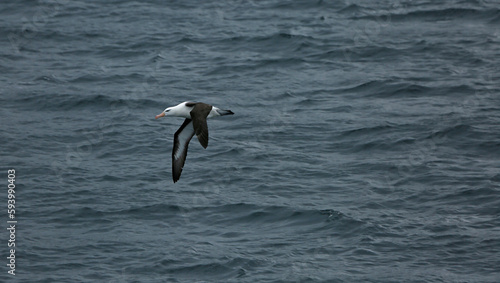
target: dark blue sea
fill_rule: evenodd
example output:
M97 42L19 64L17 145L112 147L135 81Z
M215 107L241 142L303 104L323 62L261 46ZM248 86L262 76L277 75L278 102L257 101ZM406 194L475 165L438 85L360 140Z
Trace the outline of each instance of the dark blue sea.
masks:
M371 0L233 1L19 0L0 3L0 224L0 282L433 282L500 282L500 2L491 0ZM177 184L172 181L171 156L174 135L184 118L153 119L161 111L184 101L200 101L233 111L235 115L209 119L210 143L204 150L195 138L191 141L185 167ZM15 275L9 274L11 230L8 221L15 220ZM15 182L15 218L8 214L8 185ZM15 181L9 182L8 170L15 170Z

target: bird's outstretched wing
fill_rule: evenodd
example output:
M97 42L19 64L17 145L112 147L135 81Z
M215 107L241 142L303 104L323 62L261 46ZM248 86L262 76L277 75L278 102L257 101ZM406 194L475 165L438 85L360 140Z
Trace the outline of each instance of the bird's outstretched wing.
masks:
M207 104L201 103L197 103L190 112L191 118L192 118L194 131L201 145L205 148L208 146L208 138L209 140L207 121L207 117L211 110L212 106Z
M172 174L174 183L178 181L180 177L186 159L188 147L189 143L195 132L193 126L193 120L189 119L185 119L184 123L181 126L176 132L174 136L174 146L172 152Z

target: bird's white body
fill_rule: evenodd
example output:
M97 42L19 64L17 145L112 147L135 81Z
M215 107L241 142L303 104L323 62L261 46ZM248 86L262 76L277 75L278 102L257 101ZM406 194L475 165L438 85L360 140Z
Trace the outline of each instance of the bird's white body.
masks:
M187 101L186 101L175 106L166 108L164 111L166 117L167 116L180 117L184 118L191 119L191 115L190 113L193 108L194 107L190 107L186 106L186 103L191 103ZM210 112L206 118L211 118L217 116L222 116L218 113L218 109L220 112L220 109L214 106L212 106L212 108Z

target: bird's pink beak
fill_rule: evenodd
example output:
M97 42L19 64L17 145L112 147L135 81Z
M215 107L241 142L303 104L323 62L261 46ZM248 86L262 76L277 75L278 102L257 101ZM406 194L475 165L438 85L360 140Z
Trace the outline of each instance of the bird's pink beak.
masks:
M155 116L155 119L157 119L165 116L165 112L163 112L160 114Z

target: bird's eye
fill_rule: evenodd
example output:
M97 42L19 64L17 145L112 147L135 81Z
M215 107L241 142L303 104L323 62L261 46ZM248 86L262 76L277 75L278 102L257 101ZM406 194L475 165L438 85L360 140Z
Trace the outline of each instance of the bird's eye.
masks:
M169 112L170 110L171 109L166 109L165 112Z

